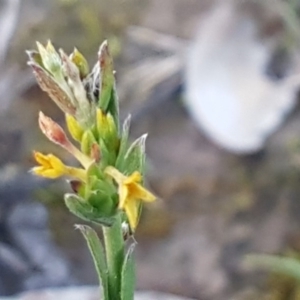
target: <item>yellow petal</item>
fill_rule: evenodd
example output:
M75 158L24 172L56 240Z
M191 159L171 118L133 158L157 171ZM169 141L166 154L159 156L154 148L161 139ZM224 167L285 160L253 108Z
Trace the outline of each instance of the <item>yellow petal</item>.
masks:
M52 168L63 173L65 172L66 167L60 159L55 156L51 154L48 155L49 161L49 162Z
M33 152L35 160L41 165L49 165L49 162L46 155L43 155L42 153L35 151L34 150L34 154Z
M126 204L125 206L125 210L129 223L130 226L133 231L136 229L138 223L139 211L139 201L138 201L134 199L130 199Z
M130 196L131 197L147 202L152 202L156 200L156 197L146 189L139 184L135 183L131 183L128 187Z
M100 130L102 130L102 128L107 126L107 122L106 117L102 111L102 110L98 108L96 113L97 119L97 125Z
M59 177L63 175L65 175L57 170L53 169L46 169L43 167L34 167L32 170L33 173L39 176L41 176L47 178L54 179Z
M137 171L136 171L133 173L124 180L124 184L128 184L133 182L140 183L142 179L142 178L141 174Z
M120 185L119 186L119 191L118 189L119 197L119 206L118 204L119 209L124 209L126 202L127 199L129 195L129 191L127 186L122 184Z
M69 147L65 149L67 150L78 160L85 169L88 169L94 161L88 156L83 153L77 148L72 144L70 143Z
M85 170L84 169L69 167L67 167L66 170L66 175L70 175L71 176L79 179L84 182L86 182L87 178L87 175Z
M33 172L37 175L49 178L56 178L61 176L65 174L66 171L66 167L59 158L51 154L45 155L39 152L34 152L34 156L36 160L40 165L32 169L32 173Z
M122 184L125 179L126 181L126 176L125 176L115 168L111 166L108 166L107 168L106 166L105 173L111 177L120 185Z
M119 209L125 210L130 226L134 231L137 225L139 216L139 208L141 204L141 201L151 202L156 200L156 197L141 185L142 177L140 173L136 171L127 177L120 172L115 168L110 166L105 169L105 173L113 178L117 182L119 186L118 190L119 198Z
M65 166L60 159L55 156L52 154L45 155L39 152L34 152L34 157L35 159L43 168L48 169L52 169L52 168L63 171L65 170Z

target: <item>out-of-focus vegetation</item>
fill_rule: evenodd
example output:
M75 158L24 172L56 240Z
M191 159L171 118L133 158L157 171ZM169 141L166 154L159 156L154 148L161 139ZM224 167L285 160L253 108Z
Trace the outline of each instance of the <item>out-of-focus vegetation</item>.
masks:
M86 1L70 0L55 0L50 6L50 11L45 18L29 16L30 21L26 20L27 26L19 27L13 40L14 47L12 47L11 56L20 60L24 61L24 48L29 48L36 40L47 41L44 39L50 39L57 44L71 52L74 46L80 48L82 52L86 53L88 58L93 57L99 46L99 41L106 39L110 42L112 54L115 56L119 54L121 50L121 35L129 24L134 24L140 16L141 9L145 5L146 1L130 0L124 1L116 0L104 1L84 0Z

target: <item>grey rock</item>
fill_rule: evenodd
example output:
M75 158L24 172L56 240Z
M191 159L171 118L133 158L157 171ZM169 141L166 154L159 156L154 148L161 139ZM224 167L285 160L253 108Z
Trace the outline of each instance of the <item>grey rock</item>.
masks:
M8 265L18 273L20 274L25 273L28 269L28 265L26 265L18 253L11 247L2 243L0 243L0 256L5 263L6 264Z
M41 203L19 203L14 209L9 219L9 224L14 238L17 242L18 245L30 262L34 269L24 282L24 289L31 289L52 286L61 286L70 283L70 277L69 267L65 259L59 251L55 247L52 241L50 232L47 227L48 215L46 209Z
M12 247L4 243L0 243L0 271L1 269L0 276L0 293L3 295L9 295L22 288L22 282L29 270L29 266L23 259L18 251Z
M200 297L206 299L215 299L224 292L227 282L226 274L220 266L218 262L221 254L221 248L216 236L220 234L216 218L213 223L209 218L204 217L200 218L191 218L179 226L175 226L172 235L168 238L147 246L141 245L137 248L137 255L138 267L137 274L138 286L144 287L149 286L153 289L161 289L180 292L184 288L190 291L190 295ZM159 276L153 276L153 274L159 274Z
M0 300L38 300L42 299L47 300L54 300L58 299L71 300L99 300L99 293L98 288L94 287L68 287L70 288L56 289L48 289L37 291L32 291L13 297L8 297L0 298ZM145 292L137 292L135 298L137 300L193 300L191 299L185 298L169 294L155 292L153 291L149 291Z
M14 229L18 231L29 230L27 229L33 230L31 229L38 230L44 230L47 228L48 214L46 208L41 204L37 202L32 202L30 203L21 203L16 206L12 212L9 219L9 226Z

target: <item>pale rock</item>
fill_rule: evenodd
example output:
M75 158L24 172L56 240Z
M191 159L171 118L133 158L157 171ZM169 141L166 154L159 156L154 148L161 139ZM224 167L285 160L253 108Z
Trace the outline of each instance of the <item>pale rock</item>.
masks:
M214 141L223 148L236 153L250 153L255 152L263 148L266 138L277 129L294 106L300 81L299 70L299 62L296 56L292 57L291 67L286 77L281 80L275 80L266 74L266 67L276 46L274 38L263 38L259 37L260 32L259 23L253 16L243 14L236 8L235 1L225 1L211 11L201 23L199 32L190 46L187 57L185 77L186 83L186 105L192 116L201 129Z
M53 300L61 299L68 300L99 300L99 290L95 287L91 287L85 286L83 287L74 287L64 288L48 289L37 291L31 291L23 293L18 296L10 297L6 297L0 298L0 300ZM168 294L151 291L147 291L145 292L137 292L135 296L135 300L193 300L191 299L185 298Z

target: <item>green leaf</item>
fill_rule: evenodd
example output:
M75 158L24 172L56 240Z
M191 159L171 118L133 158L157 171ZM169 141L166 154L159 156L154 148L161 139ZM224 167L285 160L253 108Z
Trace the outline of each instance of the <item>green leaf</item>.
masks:
M98 60L99 58L100 72L100 85L99 106L106 114L111 98L111 94L113 89L115 78L114 79L113 68L113 63L111 55L110 55L107 41L104 41L100 47L99 51L99 55Z
M60 77L62 74L61 61L61 57L60 59L59 55L53 46L50 40L47 43L46 47L44 47L41 43L37 42L36 45L37 43L38 53L39 51L44 66L47 71L51 73L54 77Z
M116 125L116 128L119 133L119 100L116 89L115 82L111 93L111 97L107 108L107 112L109 112L112 116Z
M101 151L101 157L100 164L103 169L107 166L109 165L113 165L113 163L115 160L116 154L112 151L109 150L104 140L100 138L99 141L99 143Z
M98 164L97 163L93 163L87 170L87 177L89 181L89 178L96 177L100 179L103 179L104 177L104 175L99 168Z
M113 72L113 63L111 55L110 55L107 41L104 41L101 45L99 51L100 76L100 94L99 105L102 110L106 113L109 102L111 98L111 93L114 85L115 79Z
M117 202L119 201L115 201L114 198L104 192L100 190L96 190L92 192L91 191L89 198L88 197L88 202L99 211L101 216L107 218L112 217L116 214L117 206ZM118 199L116 193L116 199Z
M300 262L298 259L287 257L283 257L271 255L266 255L260 254L262 255L248 255L245 262L247 266L257 269L263 269L292 277L300 281Z
M135 247L135 243L129 247L129 248L125 257L124 262L122 267L121 288L121 300L132 300L134 299L135 279L135 265L134 261L133 252Z
M80 230L87 242L88 246L89 249L92 256L93 260L98 276L99 282L101 289L101 299L105 300L109 300L108 293L108 285L107 268L105 260L105 255L103 247L96 232L90 227L85 225L76 225L76 228Z
M122 166L124 161L124 157L128 149L128 142L129 134L131 119L131 115L128 115L123 124L122 133L120 141L119 149L118 154L115 165L115 167L121 171L122 171L120 167Z
M26 52L29 58L29 60L35 63L40 66L40 67L45 68L42 61L42 58L39 52L34 50L27 50Z
M100 191L108 196L110 196L116 193L116 189L111 180L109 179L103 180L105 179L100 179L95 176L91 176L89 179L89 186L91 191Z
M99 100L98 104L100 109L105 113L110 112L114 119L117 129L119 126L119 102L116 91L114 71L113 70L113 61L109 51L108 44L105 40L100 47L99 54L100 78L100 91Z
M46 92L49 96L63 112L75 116L77 109L69 95L68 91L65 90L48 72L39 65L33 61L29 61L28 63L32 68L37 81L41 89Z
M110 226L114 223L115 219L115 216L105 216L102 211L94 207L87 201L74 194L66 194L65 197L65 203L67 207L70 211L72 213L83 220L87 221L102 224L100 225Z
M145 145L147 134L142 135L141 137L134 141L128 150L127 145L129 126L130 118L124 122L124 138L122 134L121 145L116 165L116 168L125 175L130 175L135 171L139 171L144 179L145 163ZM139 208L139 218L142 210L142 203L140 203Z
M120 171L127 175L131 174L135 171L139 171L142 175L143 176L144 175L145 161L145 142L147 137L147 133L141 136L141 137L134 141L127 151L124 157L123 165L121 165L121 167Z

